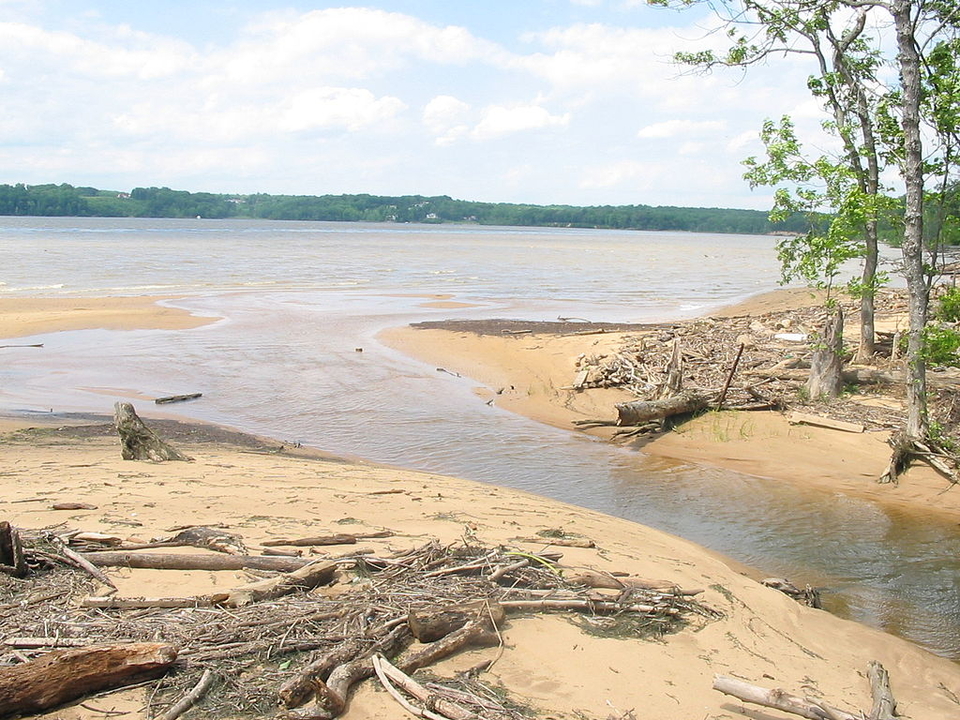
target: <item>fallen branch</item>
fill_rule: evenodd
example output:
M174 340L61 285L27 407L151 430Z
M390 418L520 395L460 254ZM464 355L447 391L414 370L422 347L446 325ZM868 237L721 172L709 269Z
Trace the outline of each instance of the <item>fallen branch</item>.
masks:
M202 393L198 392L185 394L161 397L154 399L155 404L166 404L184 402L202 397Z
M177 608L207 607L211 605L209 599L197 597L135 598L121 598L101 596L93 596L82 599L80 606L86 608L113 609Z
M478 715L455 703L440 697L401 671L380 655L374 655L372 660L375 671L384 688L399 704L416 717L422 717L431 720L480 720ZM393 686L393 681L411 695L427 705L427 708L417 708L407 701Z
M298 547L315 546L322 546L346 544L355 544L361 539L385 538L393 535L392 531L378 531L369 533L345 534L337 534L296 539L281 539L265 541L261 544L265 547L290 546Z
M769 690L732 677L717 675L712 683L714 689L743 701L779 710L813 720L862 720L861 715L847 712L830 707L825 707L818 703L789 694L780 689Z
M240 586L223 593L216 593L210 596L211 603L218 606L236 608L260 601L279 597L300 590L308 590L330 582L335 575L337 566L335 562L315 562L283 575Z
M215 673L207 667L204 671L198 683L182 698L175 704L165 712L159 716L158 720L176 720L196 704L206 693L212 685L216 677Z
M0 715L30 713L49 709L99 690L127 685L158 676L167 671L176 659L177 651L173 646L162 643L128 643L55 651L36 660L0 669Z
M84 557L97 567L125 567L145 569L196 570L232 570L249 569L270 570L288 572L296 570L315 561L308 558L263 556L196 554L190 555L160 554L110 551L84 553Z

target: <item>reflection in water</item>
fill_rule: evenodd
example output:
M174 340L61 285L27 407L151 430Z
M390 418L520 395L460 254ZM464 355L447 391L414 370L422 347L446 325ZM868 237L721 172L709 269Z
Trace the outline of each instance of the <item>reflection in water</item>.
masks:
M825 603L840 614L898 633L949 657L960 658L960 535L956 526L877 507L871 503L720 470L658 460L586 437L534 423L476 400L471 380L443 374L379 345L374 337L381 328L441 317L505 316L547 320L561 314L610 320L661 319L678 311L658 298L671 297L688 306L742 296L760 282L773 286L773 259L756 238L669 236L649 252L637 251L644 234L541 231L490 231L474 243L456 242L457 232L418 229L360 232L347 253L342 235L310 224L270 225L167 223L154 233L144 221L98 221L81 233L60 218L44 230L24 229L0 239L0 259L11 271L6 288L40 286L42 278L91 295L133 286L208 292L175 302L197 313L224 316L227 321L188 332L70 332L23 340L46 343L42 353L6 353L0 373L3 409L109 411L116 388L151 396L203 391L203 400L177 409L189 416L353 456L521 489L623 517L679 535L772 574L827 588ZM440 292L443 287L480 306L474 310L423 309L415 292ZM691 296L686 277L721 241L731 262L706 264L713 275ZM33 269L18 260L40 255L23 251L25 242L52 250ZM157 261L144 268L125 259L153 254ZM573 299L546 288L577 288ZM211 228L207 240L198 240L198 227ZM125 251L118 253L114 237L121 236ZM495 299L526 294L522 302ZM614 282L608 268L624 269ZM627 260L640 256L649 266Z

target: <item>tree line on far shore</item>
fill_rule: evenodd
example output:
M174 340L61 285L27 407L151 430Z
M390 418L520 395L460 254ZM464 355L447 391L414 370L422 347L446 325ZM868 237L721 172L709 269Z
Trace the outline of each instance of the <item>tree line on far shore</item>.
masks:
M128 193L66 184L16 185L0 184L0 215L190 218L254 218L275 220L446 223L473 223L485 225L564 227L757 234L775 233L806 233L809 228L809 218L799 214L779 222L771 222L767 212L755 210L675 207L637 205L592 207L478 202L453 199L447 196L378 196L366 194L309 196L273 195L266 194L236 195L181 191L163 187L136 188Z

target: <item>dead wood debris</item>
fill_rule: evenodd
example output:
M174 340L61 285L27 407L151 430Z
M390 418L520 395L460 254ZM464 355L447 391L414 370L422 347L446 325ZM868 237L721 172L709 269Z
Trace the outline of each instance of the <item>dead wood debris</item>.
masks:
M383 656L408 676L444 656L473 644L502 644L505 617L534 612L563 612L609 631L613 622L622 636L657 637L677 631L692 622L704 623L720 615L691 596L696 592L667 587L661 582L624 582L612 590L599 590L583 579L591 575L558 565L559 552L537 554L484 545L471 537L449 547L434 541L394 555L359 555L336 560L341 579L336 591L307 590L230 609L207 605L170 607L80 602L98 587L94 577L58 560L61 538L77 534L59 527L54 531L20 531L28 572L24 580L0 575L0 623L4 628L0 650L0 669L26 662L61 644L102 644L149 641L166 643L178 649L176 669L159 680L150 694L150 714L163 715L184 698L197 699L190 690L202 686L205 695L191 711L193 717L272 716L282 698L287 706L281 717L335 717L347 702L352 683L374 675L373 656ZM486 686L473 675L426 682L421 670L416 679L435 696L487 720L523 718L522 707L503 698L503 692ZM414 643L414 626L420 630L433 614L449 626L423 643ZM213 687L199 682L207 670L217 675ZM34 641L16 646L6 643L18 637Z
M611 388L625 389L643 401L658 402L675 393L664 390L677 384L678 367L683 390L717 400L723 395L724 409L797 409L835 420L863 425L866 430L893 430L904 425L902 358L897 359L895 333L878 332L877 354L868 365L848 365L843 371L849 392L832 401L808 397L805 388L812 354L811 345L826 316L822 306L759 315L725 318L707 317L628 335L619 350L609 355L581 355L577 361L572 389ZM954 369L930 368L930 420L946 434L944 447L960 447L960 374ZM902 291L884 290L876 295L877 319L896 317L907 310ZM629 437L671 429L671 417L620 430L620 435ZM578 426L632 424L610 420L578 420ZM841 303L847 317L857 317L853 301ZM856 336L854 329L847 327L848 345ZM856 348L849 347L849 355L854 357Z

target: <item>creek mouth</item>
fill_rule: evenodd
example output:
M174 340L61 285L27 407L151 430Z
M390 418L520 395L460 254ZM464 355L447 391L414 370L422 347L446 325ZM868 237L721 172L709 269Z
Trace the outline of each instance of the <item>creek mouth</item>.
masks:
M375 336L385 328L450 317L475 320L497 316L533 320L570 316L629 322L655 322L694 314L775 287L779 271L772 238L578 230L367 226L356 224L68 218L7 218L0 221L0 261L7 270L5 292L27 295L61 291L29 289L59 285L67 292L93 297L151 292L186 296L166 303L224 321L189 331L76 331L21 338L17 343L44 343L43 349L5 351L0 372L0 411L108 412L115 401L203 391L203 398L167 412L335 454L519 489L627 519L675 534L772 576L824 588L824 604L837 614L895 633L944 656L960 660L960 527L927 514L884 508L870 502L713 468L662 460L520 417L477 399L473 381L443 373L378 344ZM457 310L422 307L424 296L442 293L475 306Z

